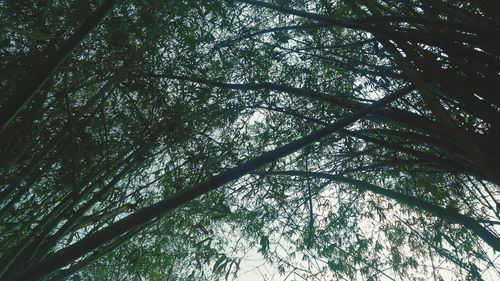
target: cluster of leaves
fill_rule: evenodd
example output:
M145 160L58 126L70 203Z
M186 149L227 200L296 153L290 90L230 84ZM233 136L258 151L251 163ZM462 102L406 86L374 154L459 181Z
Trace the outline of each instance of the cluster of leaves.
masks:
M236 277L246 252L253 247L286 278L388 279L437 279L448 272L462 279L494 279L499 277L494 254L500 249L499 226L500 151L497 145L500 135L500 101L496 92L500 85L500 35L499 10L484 1L283 1L144 1L55 1L7 1L0 3L0 77L1 81L0 182L0 238L4 246L0 256L0 278L8 280L70 279L211 280ZM274 152L397 91L403 93L396 101L297 149L266 160L227 180L213 175L231 175L266 151ZM108 2L108 10L58 63L53 62L84 22ZM140 218L156 206L168 206L162 211ZM27 99L17 102L31 85ZM180 202L175 209L162 202ZM32 85L39 75L47 78Z

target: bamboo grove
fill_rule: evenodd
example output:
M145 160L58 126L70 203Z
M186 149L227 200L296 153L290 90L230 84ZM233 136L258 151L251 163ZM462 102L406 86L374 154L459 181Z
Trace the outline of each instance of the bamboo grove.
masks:
M500 6L492 1L296 0L174 1L170 0L118 1L0 1L0 86L0 280L237 280L246 253L256 250L286 280L452 280L499 280L500 236Z

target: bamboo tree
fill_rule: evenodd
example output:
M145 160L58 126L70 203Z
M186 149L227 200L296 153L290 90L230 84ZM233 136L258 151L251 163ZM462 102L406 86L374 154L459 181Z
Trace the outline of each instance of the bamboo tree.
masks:
M315 270L327 278L373 279L385 274L390 279L438 278L444 269L426 272L429 254L438 253L434 262L475 279L479 272L494 272L497 242L498 208L498 110L499 28L493 7L480 1L305 1L186 1L142 1L118 5L106 0L93 12L95 1L70 4L59 2L48 5L18 1L0 3L0 54L0 86L6 94L0 101L2 129L0 156L0 239L5 243L0 259L2 279L66 278L73 273L84 279L161 278L161 274L176 279L221 279L237 271L242 253L256 243L265 259L284 274L303 269L313 276ZM360 120L337 127L336 134L325 133L332 121L376 105L379 98L395 91L401 96L390 105L371 110ZM253 174L292 171L299 174L285 177L263 177ZM318 142L309 133L318 129L326 134ZM82 25L77 18L90 13ZM283 252L278 243L294 249ZM336 176L336 186L325 176ZM307 146L306 153L292 152ZM229 247L235 237L240 245ZM303 261L293 255L305 254Z
M400 91L387 96L376 102L354 113L302 138L271 151L263 153L258 157L251 159L208 180L190 188L178 193L171 197L142 209L95 233L89 235L85 238L70 246L57 252L43 260L39 263L20 273L6 279L7 280L35 280L45 276L90 252L109 241L125 233L130 230L161 216L174 209L211 191L239 178L256 169L262 166L294 152L322 139L327 136L358 120L373 111L384 106L405 94L407 91Z

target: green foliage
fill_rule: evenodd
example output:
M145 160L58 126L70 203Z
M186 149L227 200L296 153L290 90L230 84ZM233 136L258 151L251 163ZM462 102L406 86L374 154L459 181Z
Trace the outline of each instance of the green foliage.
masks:
M76 280L236 280L248 253L256 252L281 275L305 279L424 280L450 274L462 280L496 279L499 266L491 249L498 242L499 206L499 100L495 89L500 88L498 9L484 1L267 1L267 8L253 1L119 1L66 58L20 107L20 111L0 132L0 280L49 260L54 254L159 201L190 193L190 188L267 151L283 146L342 118L390 93L408 88L410 93L334 134L206 194L156 219L124 232L46 276L47 280L65 277ZM10 100L16 99L30 77L40 73L77 27L96 10L101 1L0 1L0 108L3 112ZM430 204L428 209L417 209L407 202L343 182L316 177L311 172L344 175ZM490 242L477 235L481 230L497 239ZM450 220L448 214L462 214L468 219ZM428 211L434 206L446 210L447 214Z

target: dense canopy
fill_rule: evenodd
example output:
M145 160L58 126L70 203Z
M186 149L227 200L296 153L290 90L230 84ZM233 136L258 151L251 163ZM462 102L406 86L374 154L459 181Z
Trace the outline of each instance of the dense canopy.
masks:
M274 274L261 273L264 280L499 280L500 269L500 5L488 0L365 0L262 0L195 1L191 0L99 0L47 1L7 0L0 4L0 280L238 280L249 270L248 259L261 258Z

